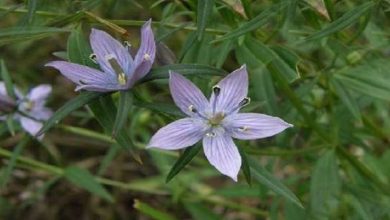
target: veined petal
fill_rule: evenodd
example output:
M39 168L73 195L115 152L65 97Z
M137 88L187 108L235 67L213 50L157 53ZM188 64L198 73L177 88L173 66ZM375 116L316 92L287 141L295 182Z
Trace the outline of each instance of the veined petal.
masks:
M156 45L153 32L151 28L151 20L150 18L143 26L141 30L141 42L140 47L135 57L134 64L134 72L130 82L131 86L137 81L145 76L150 70L154 61L156 52Z
M237 176L239 172L241 165L241 157L238 150L231 137L225 132L217 133L215 136L205 136L203 139L203 144L204 152L207 158L212 165L221 173L230 177L235 181L237 181Z
M125 74L129 74L132 70L133 60L127 48L107 33L103 31L96 29L92 29L90 36L90 42L92 49L96 56L97 61L104 72L110 73L116 76L116 74L114 70L111 66L107 59L108 56L114 57L117 61L123 70Z
M202 114L209 105L208 101L200 90L190 81L181 75L177 73L172 72L170 73L169 84L171 94L175 103L182 111L188 115L192 116L195 114L189 110L191 105L194 109Z
M149 148L154 147L163 149L172 150L184 148L193 145L201 139L205 133L207 127L204 122L198 119L194 118L183 118L185 119L180 119L169 124L163 127L154 134L147 146Z
M210 103L214 103L216 100L216 112L220 112L231 113L232 110L236 111L240 110L237 108L242 100L247 96L248 90L248 74L245 65L240 68L234 71L221 80L217 85L220 87L220 93L216 99L214 92L210 99Z
M44 65L53 67L57 69L66 77L78 85L82 86L83 85L87 85L101 88L103 89L107 87L107 91L111 91L112 85L116 85L117 81L116 77L110 74L104 73L95 69L85 66L77 64L67 62L63 61L54 61Z
M42 127L43 126L41 122L36 121L26 117L20 117L20 121L21 125L25 131L29 133L30 135L35 136ZM40 139L44 136L40 136L39 139Z
M26 114L33 116L32 117L37 119L40 120L46 120L50 118L52 116L53 112L50 108L45 107L41 106L37 107L34 107L34 109Z
M290 124L277 117L270 116L262 114L252 113L236 113L238 114L233 114L226 117L223 122L223 126L228 130L232 137L239 139L248 140L270 137L281 132L287 128L294 126Z
M36 103L36 104L43 105L45 101L49 95L51 93L52 89L51 85L45 84L43 84L36 87L35 87L28 93L27 98L27 99Z

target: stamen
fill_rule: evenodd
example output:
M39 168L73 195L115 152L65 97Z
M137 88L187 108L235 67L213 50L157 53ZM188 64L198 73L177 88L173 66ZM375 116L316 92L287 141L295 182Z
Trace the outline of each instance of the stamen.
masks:
M110 54L105 57L107 61L108 61L112 68L115 72L117 74L117 78L120 85L125 85L127 81L126 76L123 70L116 59L115 58L112 54Z
M249 97L245 97L239 104L239 106L240 108L249 104L251 100Z
M201 118L205 120L207 120L207 118L198 112L198 110L193 106L195 105L190 105L188 108L189 111L195 114Z
M214 100L212 104L213 112L213 114L215 114L217 102L218 102L218 97L220 93L221 89L218 85L213 86L212 88L214 95Z
M151 58L149 54L147 53L145 53L143 58L145 59L143 60L150 61L151 59Z
M95 63L97 64L97 55L93 53L91 54L90 54L89 58Z
M129 48L132 46L130 43L131 42L125 41L124 40L124 45Z
M211 138L216 136L217 135L213 132L208 132L207 131L206 136Z
M239 127L238 130L242 132L245 132L249 130L249 127L245 126L241 127Z

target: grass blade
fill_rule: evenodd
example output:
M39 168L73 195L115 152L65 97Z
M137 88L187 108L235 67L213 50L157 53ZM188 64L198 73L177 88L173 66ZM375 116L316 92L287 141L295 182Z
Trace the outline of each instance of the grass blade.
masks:
M210 20L212 13L213 10L214 0L198 0L197 11L197 29L198 41L201 41L203 37L205 29L209 20Z
M6 89L8 96L9 96L15 100L16 100L16 97L13 83L8 71L8 70L5 64L4 60L0 60L1 70L0 68L1 74L1 76L5 84Z
M115 137L119 130L120 130L124 127L123 126L127 120L129 112L133 102L133 97L131 92L129 91L120 91L119 103L117 112L112 132L112 136Z

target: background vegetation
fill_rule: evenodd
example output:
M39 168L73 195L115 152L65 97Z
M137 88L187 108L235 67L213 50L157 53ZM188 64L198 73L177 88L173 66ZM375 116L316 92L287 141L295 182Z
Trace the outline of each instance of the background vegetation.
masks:
M56 117L64 119L47 131L45 139L39 142L23 133L15 121L13 136L7 123L0 123L0 218L7 219L286 219L390 219L390 213L390 71L390 2L386 0L296 0L276 1L237 0L161 1L111 0L61 1L39 0L20 1L2 0L0 4L0 55L3 60L2 77L7 68L12 81L24 91L37 84L50 83L54 89L48 105L55 111L65 105ZM236 141L246 160L237 184L219 173L207 162L202 152L192 158L189 153L143 149L156 129L179 117L170 97L166 78L168 69L175 69L191 78L208 94L221 75L247 64L250 76L250 96L254 102L243 111L255 111L280 117L296 126L273 138L255 141ZM135 87L131 110L126 114L124 128L120 130L122 140L110 138L116 113L115 102L121 110L120 94L97 98L89 93L79 94L74 92L74 85L53 69L43 68L44 64L59 57L82 63L88 48L87 38L91 27L106 30L119 39L127 40L137 47L140 27L149 17L153 19L153 27L158 43L158 61L146 81ZM133 159L139 154L142 164ZM173 179L166 184L166 177Z

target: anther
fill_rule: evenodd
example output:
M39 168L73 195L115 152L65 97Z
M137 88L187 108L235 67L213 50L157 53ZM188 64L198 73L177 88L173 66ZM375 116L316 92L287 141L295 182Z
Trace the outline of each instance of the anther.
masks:
M149 54L147 53L145 53L143 57L145 59L143 60L150 61L151 59L151 58Z
M112 54L110 54L105 57L107 61L108 61L112 68L115 72L117 74L117 78L120 85L125 85L127 80L126 81L126 76L122 68L121 67L118 62Z
M132 45L131 46L130 42L126 41L124 41L124 45L127 47L131 47Z
M212 87L213 91L215 96L219 96L221 89L218 85L216 85Z
M97 55L93 53L91 54L90 54L89 58L95 63L97 63Z
M214 137L217 135L213 132L207 132L206 135L208 137Z
M241 107L245 106L249 104L251 100L249 97L245 97L239 104L239 107Z
M249 130L249 128L245 126L241 127L239 127L238 130L242 132L245 132Z
M195 109L194 105L190 105L188 108L189 111L193 113L197 113L198 112L196 108Z

